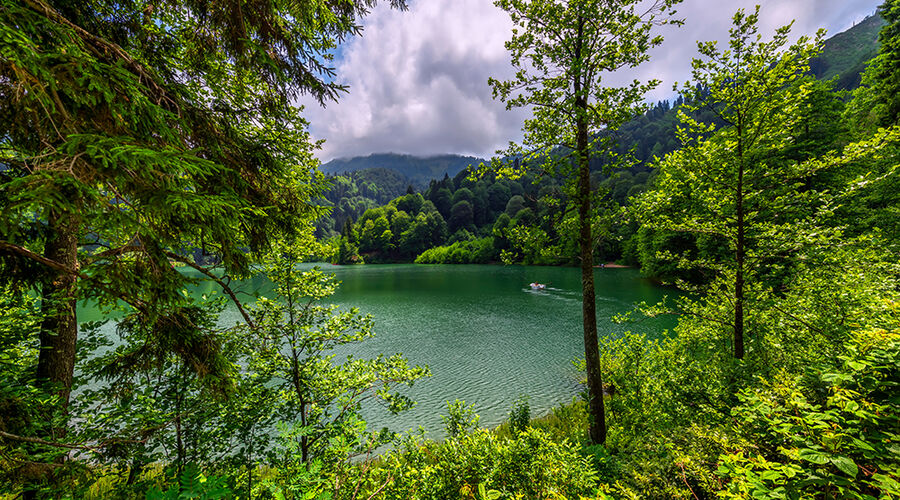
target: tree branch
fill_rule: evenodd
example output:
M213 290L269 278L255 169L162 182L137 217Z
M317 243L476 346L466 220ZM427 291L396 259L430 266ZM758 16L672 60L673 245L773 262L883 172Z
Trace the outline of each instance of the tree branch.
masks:
M248 325L252 328L256 328L254 323L233 291L228 284L205 268L195 263L184 257L174 253L167 251L163 253L168 257L191 267L209 278L219 285L226 294L228 294L232 301L236 306Z
M90 451L94 453L100 454L101 452L93 447L48 441L38 438L15 435L0 430L0 437L16 441L38 444L60 448L84 450Z

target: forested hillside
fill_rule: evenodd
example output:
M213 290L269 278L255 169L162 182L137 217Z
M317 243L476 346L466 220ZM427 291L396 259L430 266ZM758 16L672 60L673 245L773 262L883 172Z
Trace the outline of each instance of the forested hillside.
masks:
M460 242L454 250L436 250L423 258L421 262L489 262L502 260L535 264L573 264L572 249L556 248L541 256L527 246L545 246L560 238L546 217L556 208L541 202L541 197L560 184L559 180L542 176L539 186L529 186L534 178L504 181L490 193L494 177L467 182L465 167L483 162L475 158L449 156L422 159L401 155L372 155L332 161L322 166L324 173L351 171L355 174L335 177L335 187L324 197L333 212L317 222L317 235L323 239L337 236L349 220L357 223L347 234L361 234L366 220L377 220L379 211L365 212L386 205L392 198L408 192L398 188L404 182L382 168L407 176L416 175L420 182L408 184L434 204L446 224L447 237L434 236L433 241L448 245ZM599 157L591 159L594 182L606 196L606 202L625 208L630 199L646 190L654 175L653 160L675 151L680 145L676 132L679 125L678 111L683 110L684 96L672 101L660 101L615 131L616 153L629 158L627 163L614 170L605 169L607 162ZM861 73L878 51L878 31L886 24L882 17L873 15L844 32L825 40L821 54L810 61L810 73L820 80L833 80L831 91L852 90L859 86ZM600 245L599 259L638 265L643 251L645 271L656 278L669 277L666 266L649 257L652 250L648 234L637 235L635 224L617 224ZM806 141L826 141L814 147L825 148L843 132L836 118L845 98L821 88L808 101L808 123L803 132ZM391 241L384 248L368 240L360 244L363 257L372 262L410 261L420 254L402 246L399 233L393 232ZM532 222L543 221L540 237L526 237L518 230L508 231L509 221L497 219L504 212L517 227L526 219ZM460 247L462 241L473 241L465 247L479 246L478 256L469 256ZM709 110L699 109L692 112L702 120L716 122ZM511 239L521 239L523 247L519 252L509 252ZM456 191L464 186L467 190L456 197ZM524 208L530 209L517 218L518 211ZM391 227L389 220L379 226ZM506 204L516 195L511 207ZM457 215L450 221L455 206ZM468 203L456 207L461 200Z
M821 55L810 60L810 67L813 74L818 78L824 80L836 79L834 86L836 90L852 90L860 85L860 76L865 69L866 64L878 53L878 33L885 24L884 19L876 13L844 32L837 34L826 40Z

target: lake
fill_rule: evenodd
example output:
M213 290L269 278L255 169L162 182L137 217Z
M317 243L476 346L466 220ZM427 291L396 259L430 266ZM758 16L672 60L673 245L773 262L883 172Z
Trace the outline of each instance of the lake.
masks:
M492 427L504 421L515 398L528 395L533 417L547 413L552 406L570 401L580 390L572 360L583 357L580 269L574 268L473 265L383 265L337 266L322 264L321 269L334 275L343 283L329 302L348 307L353 306L374 317L376 336L340 353L363 357L402 352L412 364L428 364L434 376L421 380L407 392L417 403L416 407L395 417L374 404L364 410L372 430L385 426L400 431L424 427L429 437L441 439L445 435L440 414L446 414L445 401L459 399L474 404L482 426ZM635 324L615 325L607 318L628 310L638 301L655 302L671 291L653 285L633 269L601 268L595 269L598 327L600 336L616 336L627 330L655 335L674 324L671 318L646 320ZM244 284L244 290L265 293L271 288L266 279L259 277ZM223 312L222 325L232 325L241 319L234 307ZM547 284L547 290L533 292L528 285L534 281Z

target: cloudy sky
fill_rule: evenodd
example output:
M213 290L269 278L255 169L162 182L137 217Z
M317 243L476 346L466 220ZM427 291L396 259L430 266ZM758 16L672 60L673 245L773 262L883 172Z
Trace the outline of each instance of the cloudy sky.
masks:
M409 10L403 13L388 8L382 1L364 21L364 35L343 45L335 62L339 81L350 86L349 94L323 108L311 101L302 101L314 138L327 140L319 155L321 160L383 152L392 152L422 155L453 153L490 157L495 150L521 138L520 129L525 115L523 110L506 111L502 103L492 101L487 81L489 77L507 77L513 73L503 44L509 37L511 25L507 14L494 6L491 0L408 0ZM811 34L821 27L835 35L872 14L882 0L683 0L678 15L686 19L683 28L665 30L666 42L654 52L652 60L631 73L621 75L622 80L658 78L664 81L648 99L655 100L673 98L672 83L689 78L689 61L696 53L696 40L726 40L730 19L736 9L761 4L761 25L764 36L772 35L773 29L794 20L794 35Z

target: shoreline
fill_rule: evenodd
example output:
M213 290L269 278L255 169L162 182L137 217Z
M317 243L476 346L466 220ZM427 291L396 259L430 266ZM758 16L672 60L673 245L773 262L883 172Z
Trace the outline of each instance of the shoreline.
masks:
M605 262L607 263L603 263L593 266L596 268L613 268L618 269L627 268L631 268L632 266L618 264L614 262Z

